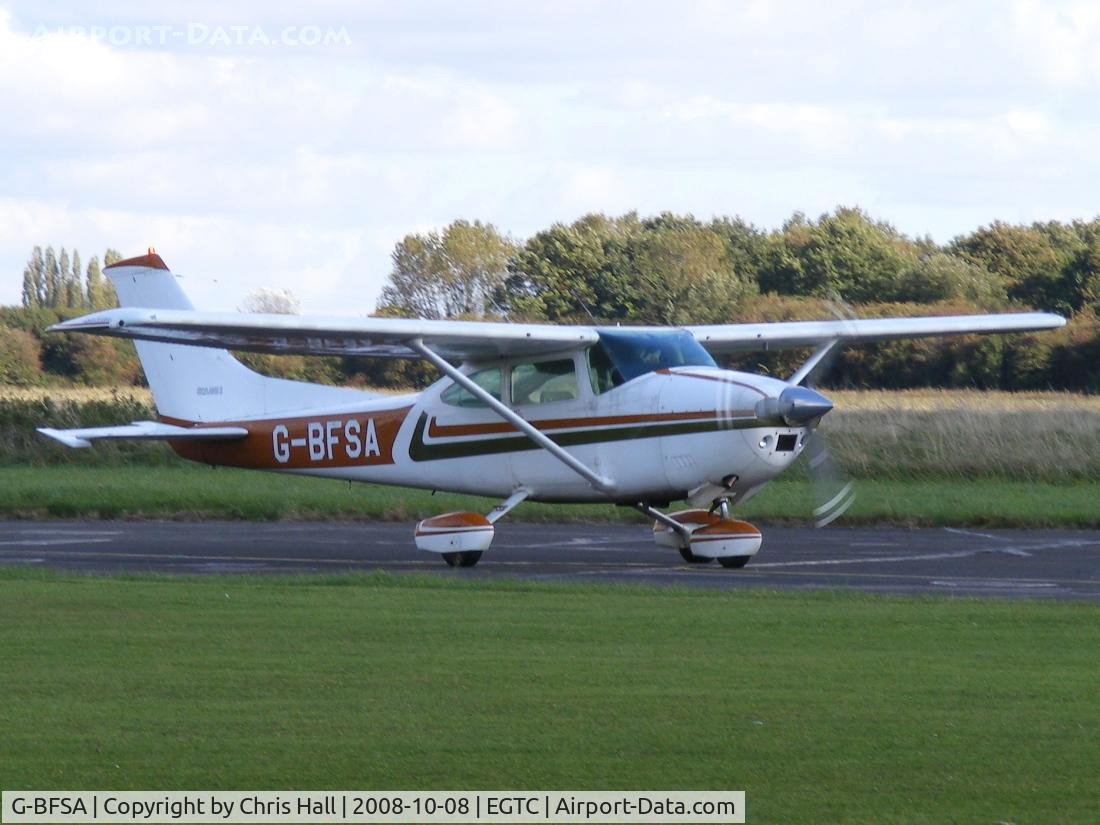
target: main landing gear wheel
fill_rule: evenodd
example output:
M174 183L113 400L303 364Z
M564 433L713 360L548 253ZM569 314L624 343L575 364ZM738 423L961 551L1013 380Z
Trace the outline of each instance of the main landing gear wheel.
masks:
M745 567L752 556L726 556L717 558L719 562L724 568L733 569L737 569Z
M715 559L712 558L695 554L688 548L680 547L679 550L680 554L685 562L692 564L706 564L711 562Z
M454 567L467 568L475 566L481 558L483 551L463 551L459 552L441 553L444 560L449 567Z

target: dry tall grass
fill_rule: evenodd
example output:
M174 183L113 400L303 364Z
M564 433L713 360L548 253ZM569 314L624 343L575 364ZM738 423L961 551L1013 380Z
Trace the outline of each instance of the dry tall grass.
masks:
M910 390L823 390L840 412L882 410L927 411L966 410L1015 412L1045 410L1070 410L1100 412L1100 395L1085 395L1066 392L1014 392L959 389L914 389Z
M854 475L862 477L991 477L1039 481L1100 480L1100 398L1060 393L1015 393L964 391L828 392L837 407L821 424L839 461Z
M147 388L127 386L123 387L16 387L0 385L0 400L31 401L50 400L57 404L68 403L110 402L122 399L128 399L151 406L153 397Z
M825 391L837 408L823 420L822 429L839 461L856 477L898 478L915 477L960 478L988 477L1041 481L1100 480L1100 397L1057 393L1016 393L949 390L914 390L910 391ZM40 401L48 398L56 404L83 404L93 402L135 402L151 406L149 391L139 388L67 388L25 389L0 387L0 400ZM30 447L45 449L38 439L31 439ZM19 429L34 428L20 419Z

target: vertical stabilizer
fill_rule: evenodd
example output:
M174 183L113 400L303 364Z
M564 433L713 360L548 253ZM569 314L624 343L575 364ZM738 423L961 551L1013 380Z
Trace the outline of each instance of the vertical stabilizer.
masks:
M165 418L196 422L234 421L343 403L363 398L364 394L355 390L268 378L247 368L225 350L135 340L135 346L159 414ZM192 310L193 306L176 279L159 256L151 248L146 255L119 261L105 268L122 307Z

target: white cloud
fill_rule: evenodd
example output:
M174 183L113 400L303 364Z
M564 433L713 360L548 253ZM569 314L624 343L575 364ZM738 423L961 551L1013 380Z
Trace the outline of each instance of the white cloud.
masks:
M1100 6L1093 2L1041 3L1034 0L1017 0L1012 9L1013 26L1022 46L1021 51L1030 64L1037 66L1046 80L1055 87L1094 87L1100 79Z
M797 209L814 214L840 203L858 203L905 231L947 238L992 220L1091 217L1097 202L1086 182L1100 177L1094 146L1100 141L1100 13L1092 3L859 3L665 2L519 4L502 0L453 4L355 4L322 1L305 8L295 3L196 4L152 11L144 4L118 2L97 5L10 3L0 11L0 222L0 303L17 300L22 264L34 243L78 246L85 258L111 244L130 254L154 243L171 264L191 277L199 302L229 308L256 285L292 289L315 311L369 311L386 275L393 243L406 233L440 226L457 217L481 218L519 236L590 210L738 214L761 225L777 225ZM55 32L67 25L184 25L196 20L215 25L347 27L351 46L327 49L120 47ZM32 35L41 21L52 33Z

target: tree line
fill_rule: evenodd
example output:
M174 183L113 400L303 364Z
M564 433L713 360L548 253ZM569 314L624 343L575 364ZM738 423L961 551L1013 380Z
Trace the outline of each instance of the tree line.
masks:
M103 277L98 258L94 256L89 260L86 269L82 270L80 253L74 248L71 257L65 247L61 247L59 253L55 253L53 246L49 246L43 251L42 247L35 245L23 271L22 294L22 307L31 310L45 308L99 309L114 306L116 302L113 289L108 281ZM105 267L123 258L115 249L108 248L103 257Z
M632 212L616 217L590 213L569 224L555 224L521 243L480 222L456 221L441 231L408 235L393 250L393 267L379 304L380 312L432 318L520 317L538 321L666 324L717 323L730 320L759 296L773 295L808 299L838 297L852 304L962 302L992 310L1024 306L1071 315L1100 302L1100 221L1048 222L1022 226L996 222L940 246L929 237L911 238L857 208L840 207L813 220L798 212L776 230L765 231L737 218L720 217L705 222L688 215L663 214L644 218Z
M391 273L377 306L380 314L407 317L489 319L558 323L687 324L825 319L833 318L839 301L860 317L955 314L1036 309L1058 312L1071 319L1066 329L1042 335L902 341L857 347L845 353L830 376L831 383L849 386L976 386L985 388L1100 390L1100 220L1019 224L995 222L940 245L929 237L912 238L856 207L839 207L814 219L797 212L779 228L765 231L739 218L719 217L704 222L690 215L587 214L569 224L558 223L521 241L480 222L457 221L440 231L408 235L394 247ZM784 376L793 371L805 352L749 353L726 361L731 366Z
M830 383L851 386L972 386L1009 389L1100 390L1100 220L1022 224L995 222L940 245L928 237L909 237L858 208L840 207L813 220L798 212L777 229L764 230L739 218L721 217L703 221L689 215L588 214L570 223L557 223L521 241L481 221L457 220L441 230L407 235L394 246L391 269L375 310L378 315L567 323L686 324L831 318L842 301L858 316L941 314L1038 309L1059 312L1071 320L1064 330L1038 335L900 341L852 348L837 362ZM0 313L0 382L32 383L56 379L92 383L141 379L130 345L82 336L42 336L45 325L81 308L113 305L114 299L93 258L80 280L79 255L35 247L24 271L24 307ZM280 357L245 354L241 358L262 371L303 380L389 386L422 385L435 375L421 362L359 359ZM786 376L804 356L802 352L753 353L728 360L731 366ZM293 296L269 292L248 296L243 311L298 311ZM118 260L118 253L108 249L103 261Z

